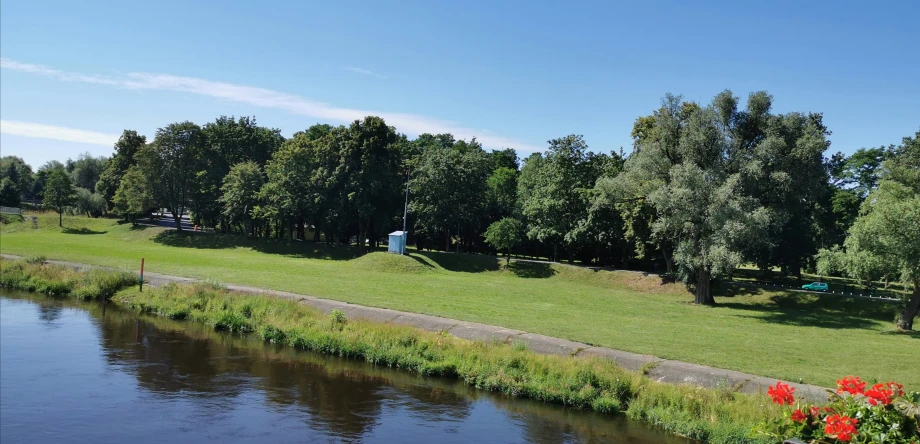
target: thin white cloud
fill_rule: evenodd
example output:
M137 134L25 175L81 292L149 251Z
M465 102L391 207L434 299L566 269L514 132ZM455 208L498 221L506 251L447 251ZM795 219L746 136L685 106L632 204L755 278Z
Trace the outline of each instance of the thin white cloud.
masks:
M387 77L367 69L356 67L344 67L345 70L357 73L364 75L376 77L382 79L386 79Z
M118 139L120 135L107 134L91 131L28 122L5 120L0 120L0 133L27 137L57 140L107 146L111 147Z
M345 123L361 119L369 115L380 116L400 131L413 135L428 133L450 133L459 139L470 139L474 137L485 147L495 149L510 147L525 152L543 151L542 148L491 133L465 127L455 122L449 122L413 114L376 111L338 107L325 103L312 101L299 96L264 88L211 81L204 79L152 73L130 73L124 76L110 77L66 72L43 66L19 62L8 59L0 59L0 68L14 71L37 74L65 81L109 85L132 90L147 90L170 91L188 93L261 107L286 111L292 114Z

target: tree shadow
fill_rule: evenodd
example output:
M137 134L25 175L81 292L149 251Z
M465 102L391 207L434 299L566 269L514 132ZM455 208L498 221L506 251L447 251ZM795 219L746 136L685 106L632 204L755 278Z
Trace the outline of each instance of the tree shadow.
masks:
M66 234L89 235L95 235L104 234L108 231L98 231L94 230L84 227L78 228L64 227L62 232Z
M337 245L299 240L255 238L234 234L192 232L170 230L160 232L151 239L155 242L162 245L180 248L211 249L224 249L247 248L259 252L297 258L332 260L351 260L373 251L385 251L380 248L376 250L369 248L365 250L355 246Z
M902 336L909 337L915 339L920 339L920 331L907 331L890 330L882 333L886 335L897 336Z
M898 310L898 305L886 302L830 295L821 295L781 291L768 291L758 288L735 286L725 286L717 296L736 298L729 302L718 302L718 307L757 313L743 316L766 322L789 325L815 327L833 329L863 329L876 327L878 322L891 323ZM751 299L745 300L739 296L747 296Z
M525 262L515 261L509 264L507 269L517 277L526 278L549 278L556 274L556 270L548 263Z
M413 253L426 258L436 265L446 270L457 272L475 273L500 270L501 262L498 258L491 256L441 252L415 252Z

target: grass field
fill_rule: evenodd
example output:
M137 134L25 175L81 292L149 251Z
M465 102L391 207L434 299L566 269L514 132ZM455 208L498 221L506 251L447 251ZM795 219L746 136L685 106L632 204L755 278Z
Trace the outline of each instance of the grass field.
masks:
M888 303L735 287L717 299L717 308L690 305L691 297L677 284L662 284L658 278L629 272L594 271L561 265L518 263L503 271L497 258L438 253L415 253L405 258L378 253L359 258L356 249L312 244L254 240L214 234L179 234L158 228L136 228L107 219L64 218L65 229L58 228L56 214L41 215L38 230L25 223L7 224L0 231L0 252L21 255L44 255L49 258L135 269L143 256L147 271L201 278L301 293L360 304L424 313L502 326L631 351L795 381L831 386L838 377L851 374L878 380L898 380L913 389L920 389L920 336L894 332L895 307Z

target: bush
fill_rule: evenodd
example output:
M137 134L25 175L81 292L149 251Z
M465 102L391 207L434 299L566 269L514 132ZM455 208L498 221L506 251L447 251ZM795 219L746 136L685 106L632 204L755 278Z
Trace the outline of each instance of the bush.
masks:
M755 429L755 433L780 440L793 437L813 443L836 443L841 442L915 444L920 440L920 392L905 393L902 385L895 382L879 383L870 387L858 377L849 376L837 381L837 391L831 393L832 401L829 405L820 407L796 401L794 397L795 389L780 382L769 388L768 393L776 404L784 407L783 416L763 423Z

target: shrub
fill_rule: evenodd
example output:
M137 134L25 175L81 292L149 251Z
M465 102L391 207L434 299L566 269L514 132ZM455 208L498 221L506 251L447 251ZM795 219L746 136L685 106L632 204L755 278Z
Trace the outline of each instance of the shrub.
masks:
M783 417L763 422L755 429L755 433L781 440L792 437L814 443L836 443L843 442L913 444L920 442L920 392L905 393L902 385L895 382L879 383L867 388L868 384L857 377L849 376L837 381L837 392L831 392L831 404L821 407L794 400L795 389L780 382L769 388L768 394L776 405L784 406Z

